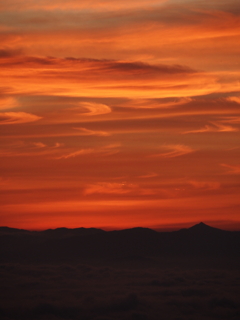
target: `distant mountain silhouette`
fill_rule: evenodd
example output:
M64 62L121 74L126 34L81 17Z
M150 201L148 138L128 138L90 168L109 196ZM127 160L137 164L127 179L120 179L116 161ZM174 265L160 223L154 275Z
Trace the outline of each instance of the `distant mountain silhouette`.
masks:
M6 227L8 226L4 226L0 227L0 234L6 233L5 234L11 233L9 234L18 233L30 233L30 231L22 229L12 228Z
M81 236L92 235L97 233L101 233L106 232L100 229L92 228L86 228L80 227L82 228L78 228L70 229L66 228L48 229L44 231L40 232L46 236L51 237L67 237L75 235Z
M222 230L208 225L202 222L199 223L189 228L188 230L194 232L206 233L207 231L207 233L220 232L225 232L225 230Z
M4 227L0 227L0 239L1 243L0 252L0 261L79 261L83 259L121 259L139 257L143 258L160 257L231 257L240 258L240 232L236 232L226 231L211 227L201 222L188 229L182 229L178 231L168 232L159 232L146 228L136 228L114 231L104 231L100 229L90 228L79 228L73 229L63 228L51 229L43 231L30 231Z

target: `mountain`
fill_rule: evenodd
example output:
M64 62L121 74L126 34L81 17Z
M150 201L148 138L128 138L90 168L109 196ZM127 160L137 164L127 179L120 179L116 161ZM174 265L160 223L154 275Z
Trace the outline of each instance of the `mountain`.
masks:
M159 232L146 228L136 228L114 231L104 231L100 229L90 228L78 228L74 229L60 228L53 230L51 229L39 232L14 229L3 227L0 228L0 243L1 241L0 253L1 261L54 261L81 261L84 259L116 259L145 258L160 257L164 258L179 257L229 257L240 258L240 232L236 232L226 231L211 227L203 223L200 223L190 228L171 232Z
M188 229L190 232L199 233L206 233L204 234L208 233L221 232L227 232L224 230L222 230L208 225L202 222L199 223L193 226Z
M1 228L0 226L0 235L3 234L12 234L16 233L14 234L25 233L30 233L30 231L22 229L12 228L10 228L6 226L2 226Z

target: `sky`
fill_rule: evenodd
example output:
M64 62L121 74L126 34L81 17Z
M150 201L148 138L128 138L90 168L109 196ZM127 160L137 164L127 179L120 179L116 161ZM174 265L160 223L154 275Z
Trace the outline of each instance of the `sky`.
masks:
M216 227L240 231L240 8L240 0L130 0L90 0L7 0L0 3L0 129L1 135L0 158L0 225L33 230L62 227L93 227L109 229L129 228L138 226L166 230L187 226L202 221Z

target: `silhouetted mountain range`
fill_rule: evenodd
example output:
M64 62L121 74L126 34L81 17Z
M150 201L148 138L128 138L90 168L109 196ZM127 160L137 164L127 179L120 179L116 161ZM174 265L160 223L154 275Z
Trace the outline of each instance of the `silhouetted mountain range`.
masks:
M0 254L0 258L2 262L13 261L73 261L81 261L81 259L119 259L134 258L169 257L215 257L229 257L240 258L240 231L226 231L211 227L203 223L200 223L188 229L182 229L178 231L166 232L159 232L146 228L136 228L114 231L105 231L100 229L90 228L81 228L71 229L65 228L51 229L43 231L30 231L5 227L0 227L0 237L1 241Z

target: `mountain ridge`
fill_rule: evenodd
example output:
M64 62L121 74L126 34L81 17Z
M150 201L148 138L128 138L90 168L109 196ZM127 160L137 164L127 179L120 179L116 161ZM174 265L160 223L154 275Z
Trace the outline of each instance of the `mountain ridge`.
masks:
M106 231L101 229L89 228L78 228L74 229L58 228L54 230L40 231L29 231L0 227L0 261L6 262L11 261L17 262L22 261L40 262L81 261L85 259L125 259L131 257L142 257L141 259L156 257L166 258L169 257L222 257L224 258L229 257L240 258L240 232L225 231L205 225L204 223L200 223L187 229L181 229L177 231L165 232L160 232L147 228L140 227L122 230Z
M103 230L105 229L91 227L89 228L82 227L72 228L62 227L45 229L43 230L31 230L14 228L6 226L0 226L0 233L7 232L12 232L10 233L17 232L42 233L43 231L44 233L63 232L77 232L94 231L99 232L97 231L104 232L127 232L132 231L136 232L147 231L153 231L159 233L170 233L179 231L184 230L197 230L201 231L206 230L217 230L229 232L240 232L240 229L239 231L231 230L226 230L210 226L209 225L202 222L200 222L188 228L182 228L170 231L169 230L163 231L159 231L151 228L145 227L135 227L123 229Z

